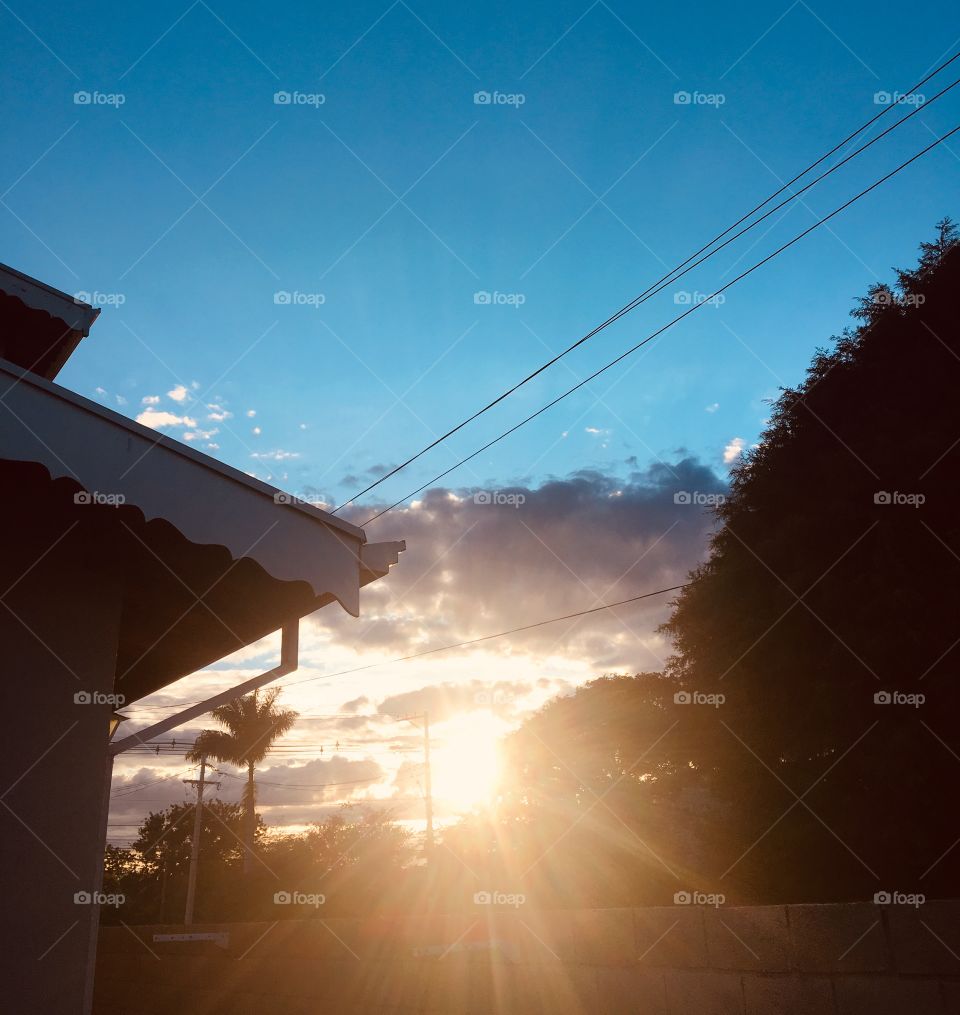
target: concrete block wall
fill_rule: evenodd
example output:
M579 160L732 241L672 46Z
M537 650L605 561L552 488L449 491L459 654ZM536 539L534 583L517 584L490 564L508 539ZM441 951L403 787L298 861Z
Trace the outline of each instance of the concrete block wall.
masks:
M330 919L193 927L192 931L227 931L227 950L208 942L165 944L153 942L153 933L183 931L180 927L107 928L102 931L95 1008L96 1015L166 1015L178 1007L202 1015L270 1013L297 1015L322 1009L372 1015L395 1013L531 1013L608 1015L887 1015L960 1015L960 902L929 902L918 908L864 904L702 908L697 906L545 912L481 908L474 914L428 918L350 920Z

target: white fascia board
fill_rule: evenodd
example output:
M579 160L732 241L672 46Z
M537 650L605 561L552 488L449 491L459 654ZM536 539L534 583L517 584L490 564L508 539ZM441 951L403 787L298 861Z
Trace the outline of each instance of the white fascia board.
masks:
M359 588L387 572L403 545L393 543L367 545L364 530L249 476L9 362L0 359L0 458L42 463L53 478L71 477L91 495L122 497L125 504L138 506L147 519L164 518L193 543L224 545L235 559L250 557L278 580L306 580L317 596L332 595L353 616L359 615Z

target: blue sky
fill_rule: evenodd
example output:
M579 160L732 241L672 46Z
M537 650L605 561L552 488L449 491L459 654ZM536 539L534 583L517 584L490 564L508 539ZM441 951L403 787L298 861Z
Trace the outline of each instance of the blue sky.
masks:
M167 429L239 467L295 490L315 488L338 500L354 490L344 479L398 461L616 309L878 109L873 93L906 88L944 56L957 24L952 5L932 3L916 21L892 4L643 7L596 4L483 5L470 10L423 2L340 6L236 4L223 8L200 2L143 6L95 4L0 7L0 45L8 79L3 200L4 261L68 291L101 293L105 311L60 381L135 417L153 395L160 410L197 423ZM644 465L684 447L719 468L731 439L755 440L779 381L798 381L814 347L844 324L852 299L895 264L910 264L937 217L955 213L960 144L940 149L726 295L724 306L703 308L646 350L451 477L450 485L502 486L591 467L621 470L630 455ZM382 488L390 500L405 494L676 314L674 291L709 292L956 123L960 104L953 92L821 187L598 337L474 426ZM519 294L523 303L476 304L479 291ZM677 91L722 96L722 103L676 104ZM476 91L521 98L477 105ZM275 104L276 91L323 97ZM276 292L300 293L303 303L277 304ZM74 92L100 93L89 104L75 104ZM178 402L165 395L181 383L189 390Z
M601 2L453 7L436 3L262 4L44 5L0 2L0 51L7 78L0 199L4 262L104 307L98 323L58 379L66 385L289 490L343 500L607 317L878 110L874 94L906 89L960 45L954 5L932 3L914 20L892 3L632 6ZM444 481L455 488L522 488L523 510L435 496L431 508L398 510L370 527L370 538L408 540L400 567L366 592L359 622L331 607L303 625L299 679L283 695L304 716L291 738L311 761L278 757L267 770L277 781L340 782L370 764L383 778L370 787L262 797L267 822L294 827L344 799L390 800L411 820L423 812L414 776L385 746L394 729L375 713L432 708L439 769L477 772L476 751L549 697L603 673L659 668L670 649L656 629L668 606L660 599L476 648L336 679L335 672L676 584L705 554L711 521L700 506L677 507L676 488L716 493L737 450L756 441L778 385L799 382L815 348L843 327L855 297L913 260L936 220L957 210L960 143L950 142L621 365ZM541 405L811 224L958 122L960 100L952 92L828 181L606 331L476 423L387 483L358 508L400 498ZM167 705L223 689L273 664L272 641L164 690L157 700ZM113 820L137 823L146 808L181 798L180 758L155 758L144 769L172 773L162 788L119 798ZM143 777L139 759L125 759L114 778L121 789ZM357 742L317 757L313 743ZM352 701L343 721L323 718ZM678 91L711 100L676 103Z

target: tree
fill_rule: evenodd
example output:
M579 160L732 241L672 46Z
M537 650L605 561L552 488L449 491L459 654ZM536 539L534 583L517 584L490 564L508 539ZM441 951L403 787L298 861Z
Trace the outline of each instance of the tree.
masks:
M194 804L182 802L148 814L140 824L136 838L127 850L107 845L104 868L104 892L124 894L125 900L121 910L108 909L103 912L107 922L161 923L180 920L184 910L187 876L192 846ZM201 918L242 918L244 900L240 891L242 806L213 799L204 802L199 849L204 889L199 907Z
M504 777L494 815L473 814L442 834L445 850L438 855L455 896L465 897L473 874L483 882L524 894L541 906L583 907L662 904L670 901L677 890L709 887L700 875L708 845L704 834L713 821L709 769L694 762L700 747L681 720L687 709L676 700L677 682L658 673L603 677L548 702L503 741Z
M923 244L917 268L898 272L895 286L875 285L853 313L863 324L840 335L831 351L817 351L803 384L782 391L758 446L736 467L708 560L695 571L665 627L676 647L667 672L687 691L725 693L727 702L700 730L701 753L716 767L715 791L734 809L740 847L718 861L742 890L764 900L860 898L895 884L901 890L953 894L959 867L950 849L960 836L955 807L957 727L944 722L960 709L960 688L956 679L956 585L960 575L960 524L955 506L960 454L956 391L960 373L960 337L956 301L960 278L960 249L953 224L944 219L933 242Z
M274 742L290 730L298 717L297 711L277 708L276 701L282 689L272 688L263 692L257 691L213 709L213 715L227 730L204 730L198 736L194 746L187 756L188 760L198 762L206 756L217 761L247 767L247 779L242 798L244 813L244 873L250 875L254 854L256 822L256 801L255 768L266 756Z
M888 890L955 896L960 867L960 816L952 805L958 776L960 685L954 674L960 649L956 621L960 572L960 517L956 510L960 455L956 391L960 377L960 346L956 294L960 288L960 249L952 224L945 219L914 270L898 272L894 286L874 286L854 313L861 323L815 353L804 383L781 392L758 446L736 467L708 558L677 599L665 630L676 648L665 673L600 679L544 707L507 739L508 783L496 820L471 819L445 833L444 844L473 870L548 904L596 905L662 901L674 891L696 889L723 893L729 901L766 903L860 899Z

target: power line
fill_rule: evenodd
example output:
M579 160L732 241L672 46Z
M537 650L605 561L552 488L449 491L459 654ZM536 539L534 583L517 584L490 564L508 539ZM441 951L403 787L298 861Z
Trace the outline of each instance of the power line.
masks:
M772 209L725 243L708 254L695 264L690 263L766 205L868 128L928 81L960 57L958 52L896 98L895 102L888 105L749 211L738 220L660 278L651 286L596 327L488 403L332 510L334 515L390 478L497 405L564 357L670 284L716 253L734 239L753 228L778 209ZM800 191L802 193L838 169L919 111L919 107L830 169ZM957 83L953 83L924 104L929 105ZM778 207L796 198L798 194L790 197Z
M379 661L331 674L324 674L286 683L285 688L321 679L329 679L347 675L384 665L390 665L415 659L437 653L470 646L491 640L523 632L551 624L592 614L684 588L692 583L687 582L667 588L635 596L616 602L607 604L557 617L551 618L503 631L455 643L424 650L385 661Z
M191 770L188 768L171 775L139 783L120 787L117 791L111 794L111 799L116 799L135 794L141 790L157 784L179 778Z
M287 783L256 779L256 785L301 789L314 789L362 784L377 782L382 779L382 774L377 777L340 782L316 784ZM218 774L224 776L246 782L246 777L241 776L215 769Z
M690 583L686 582L677 585L627 598L616 602L604 604L588 609L556 617L549 618L515 628L429 649L388 660L370 663L362 666L327 674L323 674L283 684L287 687L322 679L330 679L366 670L375 667L403 662L429 655L465 647L537 628L566 620L578 618L671 592L687 587ZM172 707L183 708L200 702L189 702ZM344 717L351 718L356 716L347 712ZM137 751L139 747L133 747L130 751ZM150 744L140 746L150 747Z
M599 369L475 451L417 488L365 520L360 526L365 527L496 444L548 410L653 340L683 319L708 304L715 297L730 288L875 189L960 130L957 126L844 203L721 287L700 302L695 304Z

